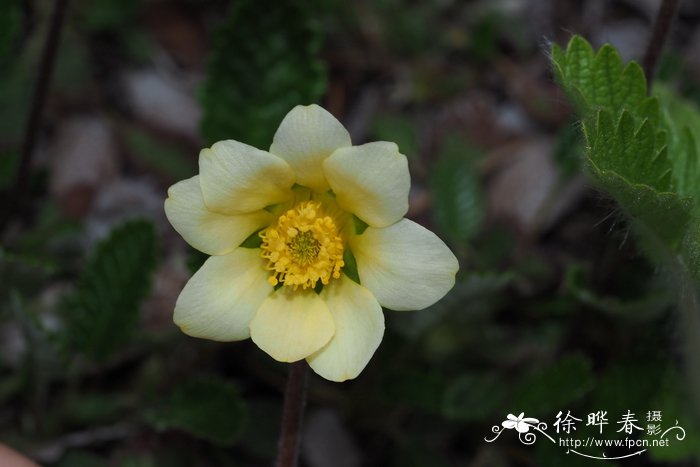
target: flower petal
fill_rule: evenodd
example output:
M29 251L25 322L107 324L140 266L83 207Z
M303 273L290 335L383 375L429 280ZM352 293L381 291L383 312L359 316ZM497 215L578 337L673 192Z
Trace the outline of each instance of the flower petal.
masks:
M330 312L324 301L312 290L304 291L300 290L296 291L292 290L288 287L281 287L263 302L250 324L251 339L264 351L278 361L287 362L294 362L307 357L328 343L334 334L335 326Z
M335 323L335 334L328 344L306 359L312 369L321 376L332 381L340 382L357 377L367 364L382 340L384 332L384 317L381 307L370 291L343 275L337 280L324 287L321 297L325 300Z
M237 248L227 255L210 257L188 282L179 296L175 307L174 320L184 333L197 337L220 341L230 341L246 339L249 335L249 324L259 306L273 290L267 281L268 274L265 270L258 249Z
M513 429L516 425L517 422L511 420L507 420L502 422L502 426L507 429Z
M294 175L288 164L283 160L269 153L233 140L216 142L210 149L201 150L199 160L200 184L205 204L210 210L225 214L237 214L253 212L288 199L292 194L290 188L294 183Z
M284 118L274 136L270 152L286 160L292 168L296 176L297 183L319 192L327 191L329 186L323 174L322 163L335 149L352 145L350 135L340 122L327 111L318 105L313 104L308 106L296 106Z
M165 201L164 207L167 218L177 232L193 247L209 255L220 255L229 253L255 231L271 222L272 215L266 211L260 210L252 213L233 216L221 214L209 211L204 204L199 183L199 175L175 184L168 189L168 197Z
M344 209L355 214L369 225L375 227L385 227L394 223L403 217L408 209L408 198L410 186L410 178L406 156L399 153L397 144L385 142L375 142L362 145L338 149L323 164L326 177L337 198L338 204Z
M435 234L416 223L407 219L402 220L381 230L369 226L363 234L350 236L350 245L356 259L359 277L362 284L372 292L382 306L395 310L413 310L422 309L434 303L445 295L453 286L459 265L457 260L450 250Z

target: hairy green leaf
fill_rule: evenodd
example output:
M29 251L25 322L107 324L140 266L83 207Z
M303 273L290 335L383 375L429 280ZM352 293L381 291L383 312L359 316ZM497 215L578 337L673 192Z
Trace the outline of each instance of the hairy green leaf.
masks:
M134 220L127 223L113 230L109 237L98 244L94 252L87 262L79 278L77 289L63 300L62 307L65 323L63 337L67 346L73 350L97 359L107 358L128 342L138 321L140 304L150 290L151 276L156 264L156 239L154 229L151 223L143 220Z
M647 254L661 264L680 254L695 277L700 279L700 262L694 253L700 251L698 228L698 206L697 197L700 193L700 147L695 136L700 132L700 113L697 108L681 100L666 88L657 85L652 96L648 97L644 76L639 66L634 62L624 65L613 47L607 44L595 52L583 38L575 36L565 51L554 45L552 51L553 66L558 80L573 102L583 122L584 135L587 143L586 159L589 175L598 186L612 195L629 218Z
M430 183L431 191L434 197L434 214L437 225L453 240L459 242L469 241L478 231L483 217L483 197L479 178L470 159L474 151L458 139L448 139L442 151L440 158L431 176Z
M584 113L601 108L623 110L633 110L641 106L646 96L646 82L640 66L634 61L624 67L618 52L612 46L605 44L596 54L585 39L579 36L573 36L565 52L556 45L552 45L552 56L555 73L579 111Z
M320 49L321 34L314 21L313 8L293 0L280 0L271 8L264 2L243 0L236 2L229 16L215 33L213 39L213 51L209 61L207 79L201 91L201 100L204 107L202 133L209 143L226 139L235 139L260 148L269 147L275 130L287 112L296 105L317 102L325 91L326 70L317 56Z

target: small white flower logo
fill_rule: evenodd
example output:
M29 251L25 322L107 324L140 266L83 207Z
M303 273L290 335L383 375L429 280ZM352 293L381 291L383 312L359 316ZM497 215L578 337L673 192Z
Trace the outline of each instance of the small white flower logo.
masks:
M524 412L521 412L517 417L512 414L507 414L507 420L502 422L502 426L507 429L511 429L515 428L519 433L527 433L532 425L534 428L539 422L539 420L534 418L524 418Z

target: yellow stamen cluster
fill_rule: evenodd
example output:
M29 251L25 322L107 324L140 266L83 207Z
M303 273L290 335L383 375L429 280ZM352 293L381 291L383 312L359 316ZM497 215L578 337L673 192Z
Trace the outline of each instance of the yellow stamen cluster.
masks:
M261 248L261 256L268 260L267 269L273 272L268 280L273 287L280 283L289 286L308 288L315 287L319 280L325 285L333 278L340 278L340 269L344 266L343 255L343 244L334 219L324 213L320 201L304 201L281 215L276 223L259 233L263 241Z

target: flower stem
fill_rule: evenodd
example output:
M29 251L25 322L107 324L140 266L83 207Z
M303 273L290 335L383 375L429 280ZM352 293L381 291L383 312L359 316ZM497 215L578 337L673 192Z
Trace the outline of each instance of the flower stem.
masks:
M647 83L649 93L651 90L652 84L658 61L673 20L679 0L663 0L658 12L643 60L643 68Z
M297 467L300 437L307 392L308 374L308 364L303 360L291 364L286 387L282 417L281 433L278 448L278 452L275 467Z

